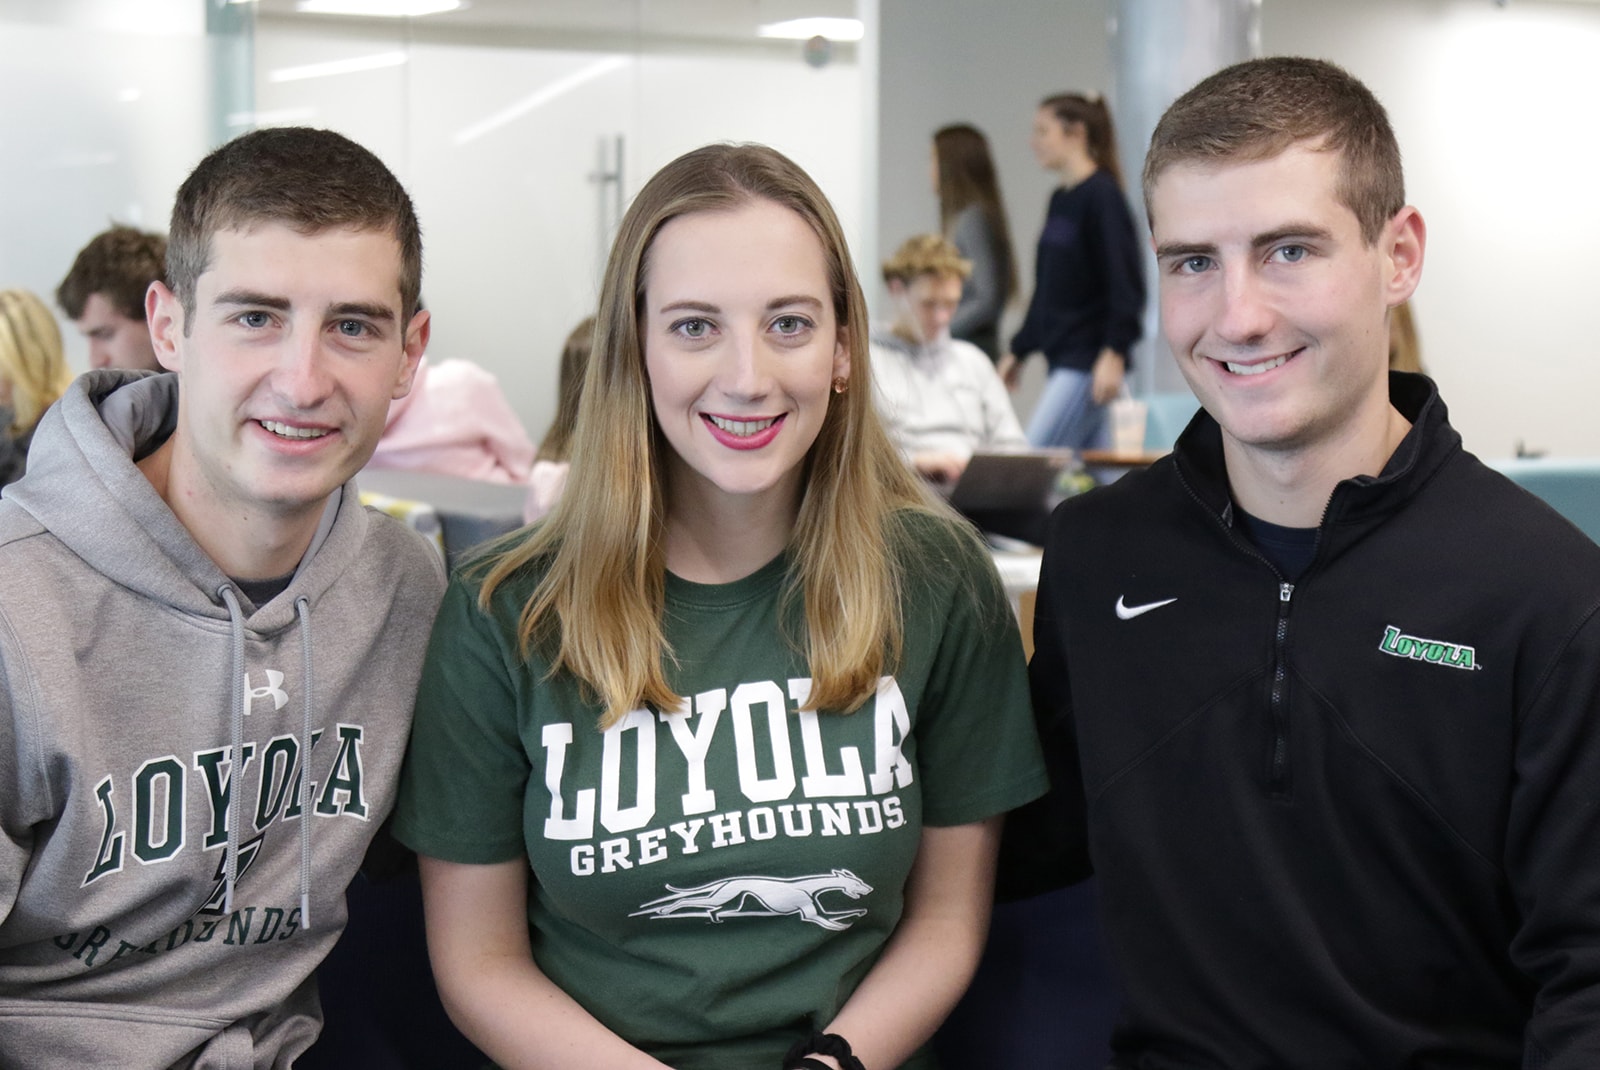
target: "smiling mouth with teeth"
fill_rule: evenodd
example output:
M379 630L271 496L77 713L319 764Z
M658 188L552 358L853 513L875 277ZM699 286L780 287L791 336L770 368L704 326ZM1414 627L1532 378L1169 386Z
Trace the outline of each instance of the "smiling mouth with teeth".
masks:
M1294 354L1286 354L1269 360L1251 364L1240 364L1226 361L1222 362L1228 371L1233 374L1243 376L1258 375L1277 368L1288 362Z
M726 433L738 436L748 436L756 434L767 429L777 421L778 417L773 417L755 420L733 420L710 414L704 414L707 420Z
M328 429L295 427L287 424L268 420L259 420L260 425L277 436L290 439L310 439L322 437L330 433Z

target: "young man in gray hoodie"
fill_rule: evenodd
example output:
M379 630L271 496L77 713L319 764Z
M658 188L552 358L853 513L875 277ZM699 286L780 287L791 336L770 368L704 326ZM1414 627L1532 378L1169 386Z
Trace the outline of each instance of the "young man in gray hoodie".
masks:
M0 500L0 1064L34 1068L287 1067L313 1042L321 1024L313 973L345 925L345 889L392 802L424 646L444 580L438 556L399 523L361 508L350 480L374 451L390 401L406 394L429 335L428 313L419 310L421 240L409 196L373 154L331 131L278 129L247 134L206 157L178 192L170 233L168 284L152 283L145 304L156 354L170 376L94 370L79 379L38 428L28 474Z

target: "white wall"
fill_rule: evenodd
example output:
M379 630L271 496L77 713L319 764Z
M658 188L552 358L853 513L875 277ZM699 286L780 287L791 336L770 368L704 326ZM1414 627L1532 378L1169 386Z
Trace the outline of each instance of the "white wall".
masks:
M1425 359L1469 448L1485 457L1508 456L1518 442L1559 455L1600 455L1600 338L1593 326L1596 239L1600 239L1600 145L1595 138L1593 112L1600 99L1600 4L1511 0L1504 8L1485 0L1346 0L1336 5L1313 0L1267 0L1263 9L1263 44L1268 53L1313 54L1342 64L1371 86L1388 108L1404 153L1410 201L1420 207L1429 230L1424 279L1414 300Z

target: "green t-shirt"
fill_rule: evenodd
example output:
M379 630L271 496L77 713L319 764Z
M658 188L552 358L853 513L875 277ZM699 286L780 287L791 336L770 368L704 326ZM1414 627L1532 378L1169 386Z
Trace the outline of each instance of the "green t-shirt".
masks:
M938 520L918 520L905 549L904 644L900 665L865 706L850 715L801 711L810 684L806 664L778 628L787 555L738 582L713 587L667 575L665 633L676 655L667 676L690 712L635 711L603 734L575 679L517 654L516 623L534 577L502 585L487 616L476 606L477 584L457 578L444 598L427 658L396 818L398 837L424 855L463 863L496 863L527 856L533 871L528 909L534 955L542 971L615 1032L678 1070L776 1068L793 1039L828 1023L875 961L896 924L923 825L961 825L1007 811L1044 793L1047 783L1032 724L1020 638L992 564L979 547Z

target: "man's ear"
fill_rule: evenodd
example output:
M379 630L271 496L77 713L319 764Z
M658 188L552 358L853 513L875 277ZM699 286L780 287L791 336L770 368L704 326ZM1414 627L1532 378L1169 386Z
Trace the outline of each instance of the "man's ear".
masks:
M425 309L417 309L406 326L403 344L404 358L392 397L397 400L406 396L411 390L419 363L426 350L431 331L431 312Z
M181 301L163 282L153 281L148 288L145 297L146 320L156 358L163 368L169 371L181 372L182 356L179 340L185 334L185 316Z
M1426 237L1426 226L1416 207L1406 206L1387 223L1383 232L1385 276L1384 283L1389 307L1398 306L1410 297L1419 284L1424 260Z

